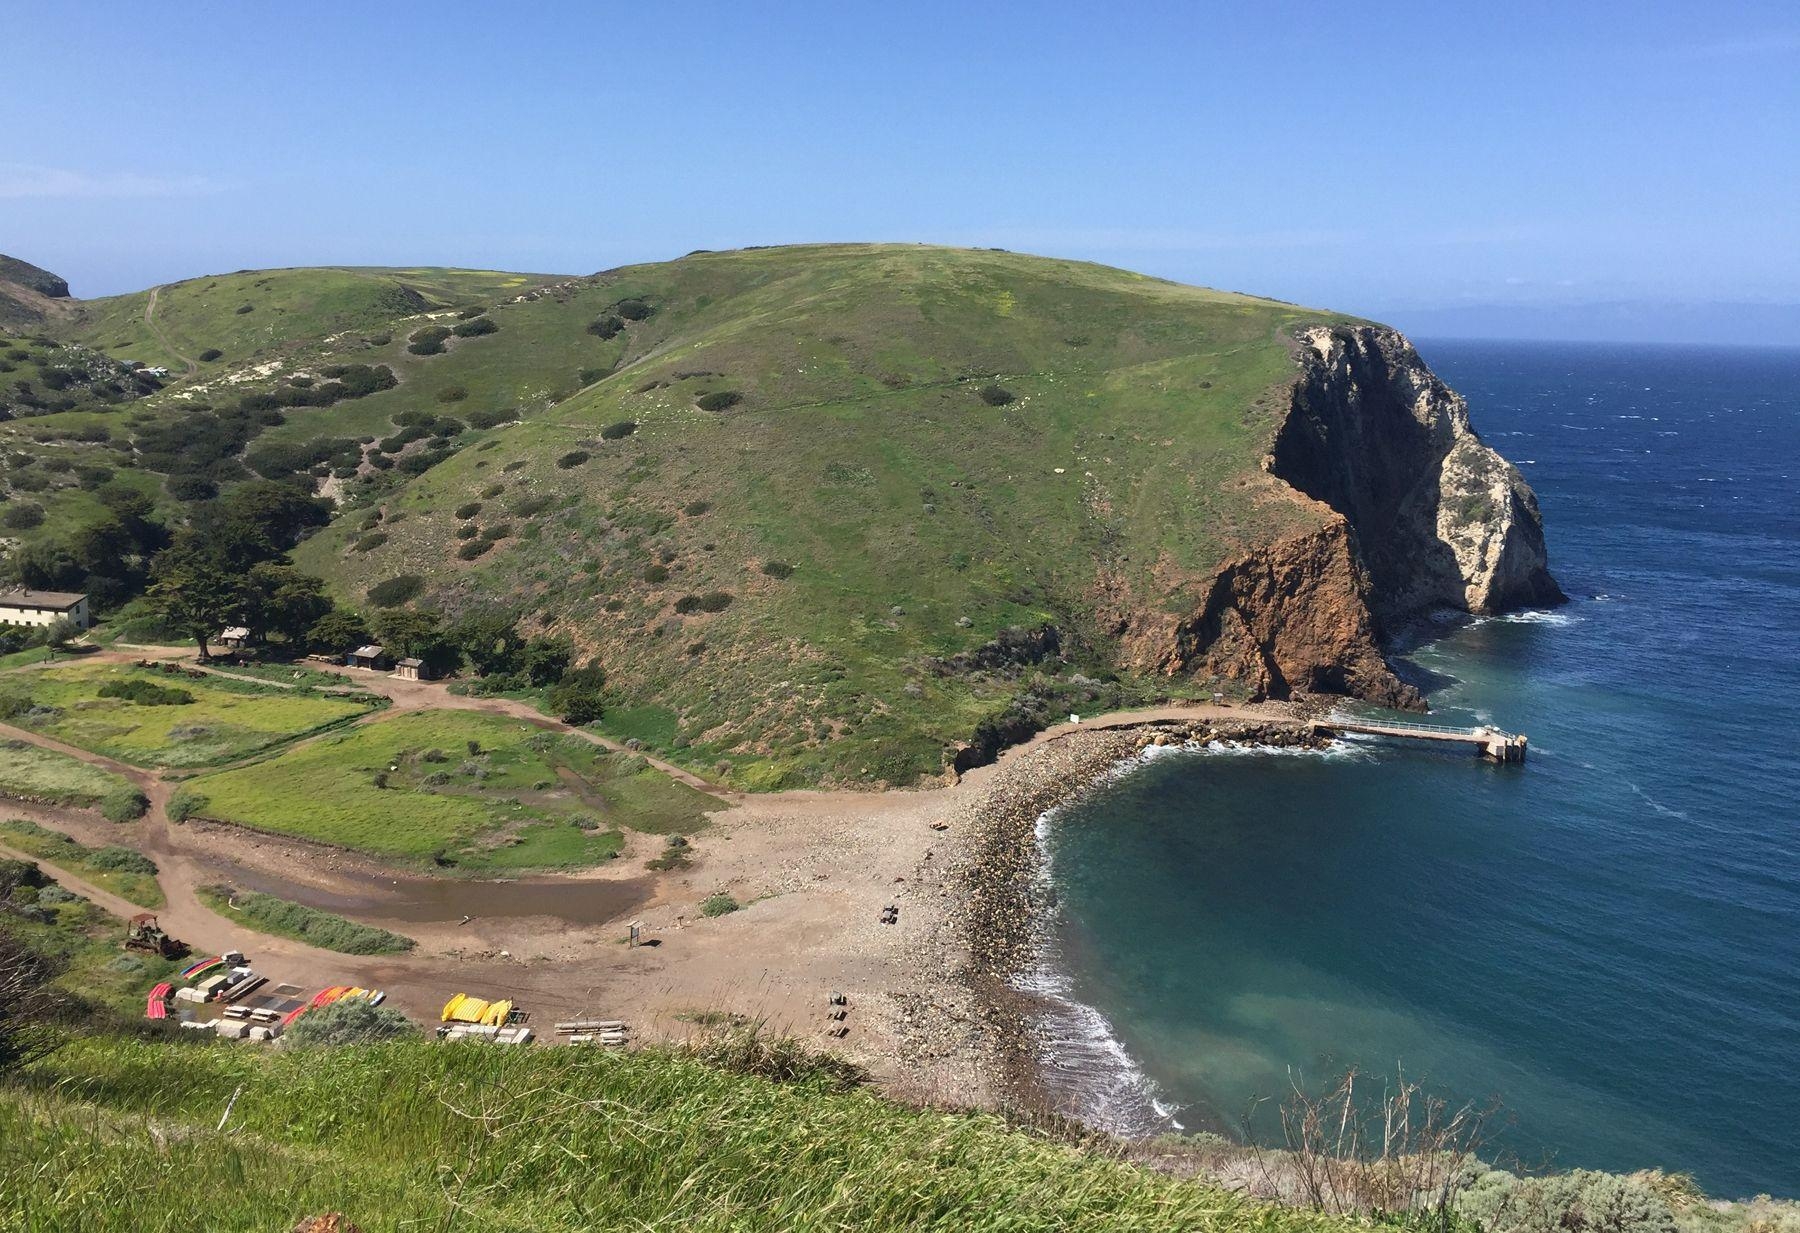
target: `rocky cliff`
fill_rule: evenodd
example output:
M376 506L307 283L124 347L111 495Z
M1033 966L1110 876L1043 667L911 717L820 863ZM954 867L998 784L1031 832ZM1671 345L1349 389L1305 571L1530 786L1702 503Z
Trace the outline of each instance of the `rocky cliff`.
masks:
M1403 336L1382 327L1310 327L1295 332L1300 372L1263 468L1316 511L1319 527L1253 549L1226 561L1211 579L1178 588L1196 602L1185 612L1148 612L1124 600L1123 587L1107 585L1104 610L1131 666L1164 674L1218 676L1248 685L1257 696L1286 697L1296 693L1341 693L1403 708L1423 705L1417 691L1394 676L1380 650L1385 637L1406 623L1444 609L1478 614L1563 601L1548 570L1537 498L1517 470L1473 433L1464 401L1432 374Z
M1297 332L1304 372L1293 387L1290 411L1265 465L1272 474L1344 516L1356 553L1368 569L1370 603L1379 619L1390 625L1444 609L1483 614L1564 600L1548 569L1537 498L1516 468L1480 440L1470 425L1466 403L1431 372L1402 335L1380 327L1320 327Z

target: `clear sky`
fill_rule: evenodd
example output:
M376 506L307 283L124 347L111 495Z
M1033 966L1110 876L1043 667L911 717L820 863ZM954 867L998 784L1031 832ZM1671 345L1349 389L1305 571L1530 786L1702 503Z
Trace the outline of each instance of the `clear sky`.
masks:
M1800 342L1800 6L1787 3L1092 3L519 3L0 2L0 248L68 276L79 296L105 294L224 269L322 263L449 264L578 273L705 248L815 240L925 240L1072 256L1374 316L1421 334L1718 337Z

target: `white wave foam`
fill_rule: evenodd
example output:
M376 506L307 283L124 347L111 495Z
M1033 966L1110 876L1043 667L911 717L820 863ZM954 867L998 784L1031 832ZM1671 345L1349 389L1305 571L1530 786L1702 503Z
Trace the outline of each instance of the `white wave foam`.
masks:
M1164 1098L1153 1080L1133 1058L1104 1014L1076 997L1057 942L1052 918L1040 918L1037 923L1037 952L1034 967L1014 978L1015 987L1038 998L1043 1007L1037 1022L1037 1059L1079 1121L1119 1137L1144 1137L1185 1129L1176 1115L1180 1107ZM1038 817L1034 829L1039 858L1036 878L1038 902L1049 902L1053 872L1048 836L1055 810Z

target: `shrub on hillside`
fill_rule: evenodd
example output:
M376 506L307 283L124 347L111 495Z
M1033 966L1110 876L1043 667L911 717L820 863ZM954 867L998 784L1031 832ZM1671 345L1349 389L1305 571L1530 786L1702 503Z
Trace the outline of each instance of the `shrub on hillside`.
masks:
M395 607L410 601L423 591L425 579L417 574L403 574L385 580L374 585L367 592L368 601L378 607Z
M603 715L603 690L605 677L600 665L591 664L567 671L547 695L547 702L551 711L567 723L581 725L597 721Z
M436 395L436 399L439 403L448 404L459 402L467 398L468 394L466 387L459 385L451 385L439 391Z
M385 532L378 531L363 536L354 543L353 550L357 552L368 552L380 547L389 541L390 536Z
M655 584L667 581L671 573L666 566L659 564L651 564L644 569L642 575L644 581Z
M552 498L547 495L533 495L521 499L509 505L508 512L515 516L529 518L549 508L552 503Z
M498 333L499 326L490 318L485 316L479 316L465 321L453 328L452 333L458 337L477 337Z
M45 512L42 506L29 502L18 502L8 506L0 520L7 528L15 530L28 530L41 526L45 519Z
M589 461L591 455L583 450L575 450L564 454L555 461L558 468L565 469L570 469L581 465Z
M619 316L608 314L597 319L587 327L587 332L596 336L603 340L609 340L615 337L625 329L625 323Z
M464 520L473 518L480 513L483 507L480 501L470 501L458 506L454 511L454 515L457 519Z
M740 392L728 391L717 391L701 396L697 401L697 405L703 410L710 412L721 412L739 404L743 400Z
M688 614L696 612L716 613L722 611L733 602L733 597L729 592L715 590L700 594L690 594L679 597L674 606L677 613Z
M254 311L254 306L250 304L245 303L233 311L238 315L248 314Z
M1001 406L1009 404L1015 401L1015 395L1010 391L996 384L990 384L979 390L979 395L985 403L991 406Z
M475 538L464 543L460 546L456 554L459 559L466 561L475 559L487 552L493 547L494 541L484 538Z
M766 575L778 579L786 579L794 573L794 566L785 562L773 560L763 562L760 570Z
M109 822L124 823L141 818L147 810L149 802L145 794L134 786L124 786L107 793L102 799L100 805L102 814Z
M409 337L408 352L417 355L430 355L442 353L445 349L443 341L451 336L451 331L448 327L433 325L414 331Z
M614 307L614 311L626 320L635 322L644 320L651 316L655 310L652 306L642 299L633 297L621 300Z
M703 917L714 918L740 911L741 905L731 895L721 892L709 896L701 901L700 908Z
M479 533L479 526L473 522L465 522L458 527L455 533L457 540L467 540L475 538Z
M493 409L467 413L467 421L472 428L486 430L518 419L518 413L512 409Z
M639 425L634 421L622 421L607 426L601 430L601 438L605 440L617 440L622 439L634 433Z
M207 348L199 353L198 360L202 362L211 362L222 358L223 352L216 348Z
M707 513L711 507L710 501L702 500L694 500L683 506L682 512L687 516L696 517Z

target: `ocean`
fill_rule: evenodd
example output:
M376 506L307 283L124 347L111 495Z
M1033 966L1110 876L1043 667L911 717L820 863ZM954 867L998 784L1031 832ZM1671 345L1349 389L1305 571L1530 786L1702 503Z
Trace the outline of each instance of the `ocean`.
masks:
M1420 353L1469 402L1476 429L1523 470L1541 498L1553 572L1573 601L1557 609L1444 626L1396 653L1443 723L1489 722L1531 736L1530 761L1518 767L1359 739L1322 753L1158 751L1039 824L1056 905L1035 984L1056 997L1049 1062L1081 1115L1123 1133L1271 1128L1269 1099L1355 1067L1375 1077L1400 1072L1457 1101L1500 1100L1506 1113L1485 1153L1535 1167L1685 1170L1714 1195L1800 1195L1800 351L1426 341Z

